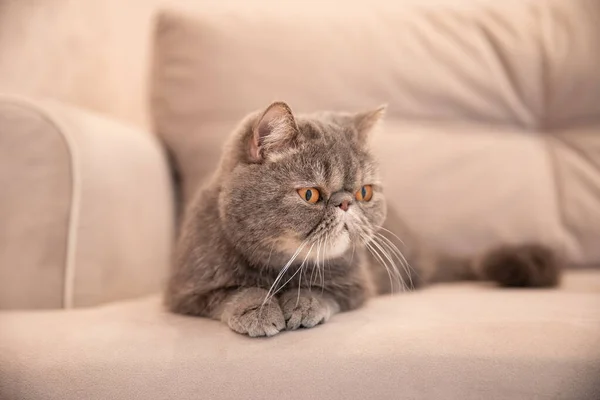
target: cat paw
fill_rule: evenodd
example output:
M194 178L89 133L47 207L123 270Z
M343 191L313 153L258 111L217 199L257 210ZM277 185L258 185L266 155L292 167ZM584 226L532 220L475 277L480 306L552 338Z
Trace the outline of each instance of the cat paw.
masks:
M314 293L305 289L301 289L299 293L296 289L289 291L283 294L280 300L286 325L286 330L294 330L301 327L310 328L327 321L332 316L332 307L329 301L318 293Z
M282 331L285 327L285 322L282 310L276 300L262 304L262 303L246 305L241 307L236 307L234 311L227 321L230 328L234 331L241 334L245 334L251 337L272 336Z

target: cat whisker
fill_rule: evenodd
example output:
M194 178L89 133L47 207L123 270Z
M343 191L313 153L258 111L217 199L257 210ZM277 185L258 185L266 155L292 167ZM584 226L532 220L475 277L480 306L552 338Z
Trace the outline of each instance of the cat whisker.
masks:
M400 250L392 240L379 232L375 232L373 236L379 238L378 242L389 251L397 258L408 278L410 282L410 288L414 290L414 283L412 279L413 274L418 275L417 271L412 267L406 258ZM402 245L406 246L403 240L399 237L393 232L383 226L375 225L377 229L388 233L398 240Z
M410 285L408 288L410 290L414 289L414 284L412 279L412 275L410 267L402 256L397 254L396 251L397 249L392 248L389 244L381 240L381 237L379 242L386 250L397 258L400 265L406 277L408 278Z
M301 288L302 284L302 276L305 271L305 265L310 255L315 244L316 243L313 243L304 259L299 268L300 272L298 287L297 300L296 306L299 304Z
M394 243L388 238L380 233L375 234L380 238L381 242L379 242L383 245L395 255L398 259L404 270L408 276L410 281L411 289L414 289L414 284L412 278L412 274L417 272L410 265L410 264L402 253Z
M327 244L328 239L328 235L326 232L324 241L323 258L321 278L321 294L323 293L325 284L325 264L328 260L326 256Z
M395 272L399 274L399 270L396 268L396 264L394 261L392 256L390 255L388 250L383 247L378 237L377 236L373 236L370 243L374 245L380 252L389 262L394 268Z
M302 280L302 276L304 276L304 278L308 283L309 291L310 289L310 280L307 279L308 271L308 266L305 268L304 268L300 275L300 281L298 287L299 285L299 289L300 288ZM308 254L310 255L310 250ZM314 247L314 242L313 245Z
M273 283L269 289L261 306L261 310L268 301L272 298L271 294L283 277L300 252L301 252L308 243L308 241L306 240L301 243L296 251L282 269L281 269Z
M272 255L275 245L275 243L274 241L271 245L268 261L267 259L267 265L270 265L270 262Z
M315 284L319 260L319 256L321 251L321 247L322 245L320 237L319 239L315 257L313 261L311 273L311 289L314 282Z
M314 284L313 276L315 273L315 269L319 268L318 267L320 250L321 246L321 238L317 238L317 245L316 260L312 267L311 271L311 275L309 283L309 291L312 287L313 282Z
M396 238L402 245L406 246L403 240L399 237L393 232L387 229L382 226L378 226L376 225L375 227L380 230L384 231L390 234Z
M393 249L391 249L375 235L368 236L363 232L363 240L366 240L369 244L371 252L388 271L388 273L392 272L402 290L405 291L408 289L403 277L393 259L392 255L396 256L405 270L405 267L400 258ZM389 263L389 269L387 264L386 259ZM393 291L393 284L390 290Z
M302 263L301 264L291 277L276 290L272 293L269 299L269 300L272 298L288 284L298 273L302 271L311 252L314 246L314 242L313 244L310 248Z
M392 277L392 275L387 265L379 255L372 247L369 243L368 237L364 237L363 240L365 246L372 255L379 260L380 264L384 267L388 275L390 283L390 294L393 294L394 288Z
M393 258L380 242L377 236L374 236L371 241L371 244L373 244L385 258L389 261L391 270L397 278L399 283L401 283L402 288L403 292L407 290L407 286L404 281L402 275L393 259Z
M302 276L304 268L303 268L306 261L306 260L310 254L310 252L312 249L314 245L314 243L309 250L305 258L301 264L299 268L300 273L299 275L298 290L297 297L297 301L296 305L298 305L300 297L300 290L302 283Z

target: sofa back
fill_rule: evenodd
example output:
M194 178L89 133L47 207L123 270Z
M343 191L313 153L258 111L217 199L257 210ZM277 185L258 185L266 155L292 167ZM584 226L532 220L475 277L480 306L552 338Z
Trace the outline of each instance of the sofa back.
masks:
M387 124L377 142L390 206L424 239L446 251L471 253L498 242L539 241L564 248L572 261L583 264L600 262L600 130L600 55L597 48L600 38L600 3L593 0L461 0L400 1L396 2L323 2L317 7L304 2L239 2L197 6L189 1L168 8L158 17L152 102L155 127L171 151L183 179L184 197L188 200L201 181L214 169L223 140L246 113L264 107L273 100L286 100L295 111L336 110L359 110L388 102Z
M58 100L109 116L142 127L148 127L147 89L152 32L155 11L162 0L109 0L97 1L41 0L13 1L0 1L0 92L7 92L36 98L43 97Z

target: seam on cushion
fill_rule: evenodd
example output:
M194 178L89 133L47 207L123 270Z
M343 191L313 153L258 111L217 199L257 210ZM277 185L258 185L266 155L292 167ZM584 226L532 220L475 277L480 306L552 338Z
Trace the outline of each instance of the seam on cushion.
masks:
M578 254L581 254L581 247L577 239L569 225L564 211L565 207L564 191L561 182L562 182L558 164L558 156L555 150L555 146L564 144L551 135L540 135L540 137L543 141L545 145L548 157L551 163L553 183L557 209L557 214L559 217L559 221L563 229L572 245L576 246ZM560 249L566 253L566 249Z
M63 292L63 308L74 308L74 285L76 268L75 261L80 207L81 191L81 181L79 165L79 156L74 141L65 124L57 115L35 101L11 94L11 95L1 95L0 100L13 105L36 112L59 132L65 143L70 162L71 178L71 198L67 231L67 239L64 271Z

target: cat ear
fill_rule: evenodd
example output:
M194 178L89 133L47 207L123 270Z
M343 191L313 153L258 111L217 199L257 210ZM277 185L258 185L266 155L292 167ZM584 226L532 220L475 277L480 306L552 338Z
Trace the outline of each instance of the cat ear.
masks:
M382 105L377 108L373 110L358 113L353 116L353 122L358 134L359 141L362 143L366 142L368 138L373 131L383 118L387 109L387 105Z
M269 153L280 151L292 145L298 133L298 128L292 112L289 106L283 102L275 102L268 107L258 119L253 128L253 133L250 145L250 156L253 161L258 162L262 161Z

